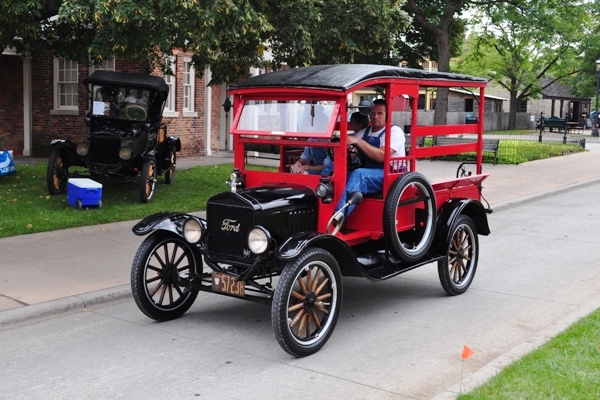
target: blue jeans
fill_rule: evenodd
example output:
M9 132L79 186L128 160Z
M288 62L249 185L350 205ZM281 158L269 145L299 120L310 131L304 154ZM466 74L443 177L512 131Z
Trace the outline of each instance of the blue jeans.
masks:
M380 168L358 168L350 173L342 196L336 208L336 211L342 208L343 205L347 202L347 198L350 193L357 191L361 192L363 194L377 193L382 191L383 185L383 170ZM346 219L350 213L354 209L355 205L353 204L344 210Z

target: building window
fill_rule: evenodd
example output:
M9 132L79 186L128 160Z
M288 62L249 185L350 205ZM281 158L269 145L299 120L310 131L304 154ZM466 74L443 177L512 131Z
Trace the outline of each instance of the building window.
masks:
M527 112L527 100L520 100L517 105L517 112Z
M96 70L115 71L115 59L114 57L108 60L103 60L101 63L93 65L90 69L90 74Z
M74 111L78 110L78 65L76 61L59 58L54 60L54 93L55 97L54 102L54 110L67 110Z
M474 110L474 100L471 98L466 98L465 101L465 112L473 112Z
M165 74L163 77L166 83L169 88L169 92L165 106L163 115L168 116L177 116L176 109L176 78L175 74L176 72L176 68L175 57L170 57L170 68L172 73L171 75Z
M194 95L195 73L192 63L190 58L185 58L183 65L183 113L194 113Z

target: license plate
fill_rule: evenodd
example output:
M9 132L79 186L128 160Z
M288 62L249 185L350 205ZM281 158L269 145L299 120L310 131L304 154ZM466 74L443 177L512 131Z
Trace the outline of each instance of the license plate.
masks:
M243 281L237 281L235 276L230 275L225 273L216 272L212 272L212 287L213 291L227 294L240 297L245 297L245 285Z

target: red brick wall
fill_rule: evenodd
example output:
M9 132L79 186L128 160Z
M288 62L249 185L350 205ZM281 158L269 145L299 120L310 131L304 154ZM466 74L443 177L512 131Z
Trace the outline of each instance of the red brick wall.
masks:
M78 115L55 115L52 111L54 106L53 91L53 56L49 53L33 58L32 64L32 155L38 157L48 156L50 152L49 144L54 139L60 138L77 142L87 137L88 129L83 122L89 107L88 91L82 82L88 75L88 66L79 65L79 108ZM205 78L195 77L195 102L194 107L197 117L184 117L182 96L183 88L183 58L186 54L178 53L176 65L177 76L176 83L176 110L179 114L179 118L164 118L169 122L168 133L181 139L182 149L180 157L205 155ZM18 102L0 102L0 109L4 108L11 116L10 123L11 129L6 136L5 143L16 142L15 155L21 155L23 147L22 74L22 59L16 56L1 56L0 61L0 71L11 77L3 81L2 93L11 93L11 96L5 96L4 101L8 98L18 99ZM211 149L216 152L219 147L219 119L220 105L218 88L214 88L212 97L213 103L211 130ZM117 71L143 73L147 72L144 66L133 60L117 60L115 67ZM0 116L0 132L9 121ZM160 71L156 71L154 75L161 75Z
M0 136L0 150L13 150L15 155L20 155L24 146L23 133L23 63L20 56L11 56L5 55L0 57L0 94Z

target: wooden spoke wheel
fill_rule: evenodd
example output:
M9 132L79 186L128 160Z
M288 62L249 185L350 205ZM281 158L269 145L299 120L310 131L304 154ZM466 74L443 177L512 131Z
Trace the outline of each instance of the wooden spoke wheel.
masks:
M133 297L140 310L149 317L158 321L170 320L179 317L189 309L197 297L198 292L178 286L178 282L188 281L201 267L196 264L201 262L189 245L186 241L173 233L162 231L157 231L145 239L136 253L132 266L131 277L131 285Z
M58 150L52 150L48 163L47 170L47 184L48 190L51 195L55 195L64 193L68 182L68 167L64 153Z
M464 293L468 288L472 282L476 271L478 260L478 238L476 228L471 218L465 215L460 215L454 223L450 232L448 239L446 255L442 260L438 261L438 272L441 284L446 292L451 295L458 295Z
M295 259L287 264L282 274L274 295L271 312L273 329L280 346L287 352L296 357L303 357L315 353L327 342L335 327L341 307L342 297L342 287L340 270L335 258L326 250L318 248L311 248L306 250Z
M435 234L435 227L437 216L435 194L429 181L422 174L415 172L410 172L400 176L392 185L386 197L384 209L384 233L391 251L396 257L408 262L414 262L419 260L430 250ZM406 221L411 221L412 226L408 226Z
M140 186L140 199L142 203L146 203L151 200L155 190L156 180L156 166L154 160L146 160L143 165L141 173Z

